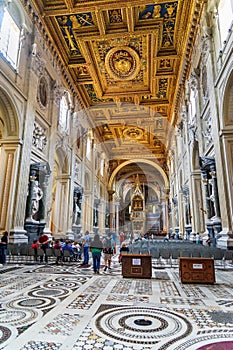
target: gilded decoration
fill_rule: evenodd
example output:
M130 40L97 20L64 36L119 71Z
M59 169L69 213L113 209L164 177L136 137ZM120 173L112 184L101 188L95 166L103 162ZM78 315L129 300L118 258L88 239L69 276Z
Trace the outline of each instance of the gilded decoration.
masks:
M127 139L131 139L135 140L140 139L143 137L143 130L135 127L131 127L126 129L123 131L123 136Z
M135 78L139 72L141 67L140 60L138 55L136 51L129 47L124 46L122 47L116 47L109 50L105 58L105 63L106 69L108 73L113 79L120 80L131 80Z
M84 76L89 75L89 72L87 66L83 65L82 66L78 66L77 68L77 72L78 76Z
M159 163L164 155L160 139L164 145L170 144L168 126L171 121L176 123L179 100L182 95L184 79L188 73L193 44L198 27L199 19L206 2L202 0L171 0L149 1L135 0L130 2L107 0L78 0L72 1L56 0L30 0L39 19L35 23L41 33L53 56L54 64L77 97L82 108L89 108L93 122L98 124L99 134L103 140L107 139L106 146L111 158L122 159L122 155L131 159L136 157L137 152L149 158L157 158ZM208 93L204 88L206 84L206 72L200 68L201 87L203 91L203 100L208 99ZM58 101L59 90L53 88L54 100ZM203 137L207 142L210 137L209 128L206 124L207 131ZM138 128L144 131L140 139ZM48 91L48 104L51 91ZM27 2L21 0L25 7ZM30 15L34 19L33 10ZM42 72L40 76L44 76L44 68ZM152 139L155 134L158 139ZM41 108L46 108L40 103ZM176 84L177 80L182 84Z
M166 98L167 92L168 83L168 79L166 78L163 78L159 79L159 87L157 95L157 97L161 99L162 98Z
M109 18L109 22L112 24L118 23L122 23L123 21L122 16L121 9L112 9L114 10L109 10L108 12Z
M82 28L87 28L93 26L94 26L94 24L91 11L86 13L74 14L60 16L56 16L57 21L61 31L64 39L69 49L71 55L80 55L80 51L76 40L74 35L74 31L77 31Z
M93 84L84 84L84 86L90 99L93 105L94 104L107 102L111 102L115 101L111 98L108 99L104 99L104 100L97 97L96 92L94 88Z
M167 3L164 3L160 5L152 4L140 7L139 18L139 20L147 20L154 19L159 20L157 19L163 20L163 26L162 43L162 47L166 48L167 47L173 46L174 38L174 34L176 18L178 2L171 2Z

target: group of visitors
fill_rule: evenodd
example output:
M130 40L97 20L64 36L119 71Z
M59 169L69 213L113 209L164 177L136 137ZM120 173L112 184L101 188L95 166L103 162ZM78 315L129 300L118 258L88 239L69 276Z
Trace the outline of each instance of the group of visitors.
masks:
M82 267L89 267L89 253L91 251L93 268L94 273L99 274L102 253L104 262L103 271L111 271L112 258L115 253L116 255L116 238L110 231L107 236L101 239L98 233L95 234L93 239L91 240L89 232L86 231L81 243L72 242L68 239L63 240L63 239L50 240L48 236L43 232L39 233L39 238L34 240L30 247L34 250L34 261L37 262L39 257L39 262L42 263L48 264L48 253L47 249L51 248L56 258L56 264L62 263L65 259L67 257L74 261L81 261L83 255L83 260L81 264ZM0 247L0 264L6 264L6 252L8 240L8 234L5 230L1 238ZM128 252L129 249L124 242L125 238L126 238L123 232L119 233L120 249L118 257L118 261L121 262L122 252ZM39 248L43 250L43 254L39 254ZM66 250L69 254L65 254Z
M89 251L92 255L92 260L94 273L99 273L100 269L100 265L102 253L103 253L104 265L103 271L111 270L112 257L116 252L116 243L111 233L109 233L102 241L98 233L95 234L93 240L90 239L90 235L87 230L82 240L81 246L78 242L72 242L67 239L63 242L62 240L56 239L54 243L50 246L48 236L43 232L40 233L39 239L34 241L31 246L35 252L35 258L37 261L37 252L39 247L44 251L44 255L40 255L40 263L43 263L43 259L45 258L45 263L48 264L48 257L45 250L51 246L55 253L57 249L62 254L56 254L56 264L58 264L64 260L64 252L68 251L70 255L70 259L77 261L81 260L82 253L83 255L83 261L81 265L83 267L88 267L89 261ZM122 245L122 250L124 250L124 245Z
M38 257L38 249L41 248L44 252L44 254L40 254L40 263L44 263L43 262L44 257L46 265L48 262L48 258L47 251L45 251L49 248L53 249L53 251L56 257L56 264L65 260L64 252L67 251L69 252L69 259L77 261L81 259L81 248L78 242L74 242L72 243L69 239L63 240L57 239L54 241L49 242L49 237L43 232L41 232L40 235L39 239L35 239L31 245L31 248L34 249L34 260L37 261Z
M101 255L103 251L104 257L104 271L109 270L110 272L111 268L112 258L115 253L116 255L116 244L114 238L110 232L102 241L100 238L99 234L96 233L92 241L90 241L90 235L86 233L84 237L84 260L83 265L87 265L89 261L89 248L90 248L92 255L93 267L94 273L95 273L99 274L100 268Z

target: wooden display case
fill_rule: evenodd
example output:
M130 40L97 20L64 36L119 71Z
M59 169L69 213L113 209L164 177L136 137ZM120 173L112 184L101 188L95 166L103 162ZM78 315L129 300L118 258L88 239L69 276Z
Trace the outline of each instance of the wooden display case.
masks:
M152 259L151 255L145 254L125 254L123 255L122 256L122 273L123 277L127 277L132 278L132 277L137 278L151 278L152 274Z
M179 258L179 271L182 284L183 283L200 283L213 284L215 281L214 258L189 258L183 257Z

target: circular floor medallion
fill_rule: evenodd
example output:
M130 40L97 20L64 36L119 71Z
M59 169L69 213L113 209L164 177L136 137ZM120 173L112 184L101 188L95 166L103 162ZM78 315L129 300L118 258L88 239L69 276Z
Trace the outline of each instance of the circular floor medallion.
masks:
M109 338L115 341L149 345L158 343L162 340L167 338L169 333L171 336L171 340L181 338L186 335L189 329L192 328L191 324L185 319L178 314L172 312L164 309L145 307L116 307L114 308L108 309L96 315L93 321L93 327L96 327L96 331L100 336Z
M8 310L0 311L0 324L7 324L11 325L15 327L24 326L36 321L41 317L42 317L42 314L40 310L32 310L27 309L23 310Z
M61 298L59 297L65 297L71 294L72 291L71 290L61 289L63 288L55 289L47 289L41 288L36 290L35 290L31 292L30 293L31 296L42 297L46 297L48 296Z
M22 309L29 308L34 308L44 310L48 308L54 307L58 303L58 299L46 297L25 297L23 298L18 298L10 301L6 303L6 307L9 308L19 309L24 308Z
M17 332L15 328L10 326L5 327L5 326L0 325L0 339L1 349L2 349L8 344L17 336Z

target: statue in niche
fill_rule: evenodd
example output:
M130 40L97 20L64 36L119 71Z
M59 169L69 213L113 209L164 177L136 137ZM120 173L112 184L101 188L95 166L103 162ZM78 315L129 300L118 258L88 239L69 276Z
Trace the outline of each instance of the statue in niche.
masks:
M76 225L80 224L81 209L80 206L79 201L77 197L74 197L74 203L73 218L73 224Z
M32 191L32 198L31 202L32 216L34 217L37 212L38 212L39 208L39 201L41 200L43 196L43 192L39 185L38 181L35 181L34 184Z

